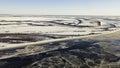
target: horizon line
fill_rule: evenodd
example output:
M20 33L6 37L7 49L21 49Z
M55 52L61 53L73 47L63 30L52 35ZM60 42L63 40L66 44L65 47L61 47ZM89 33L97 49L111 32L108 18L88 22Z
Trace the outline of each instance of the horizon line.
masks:
M3 16L7 16L5 15L10 16L22 16L20 15L27 16L120 16L120 15L93 15L81 14L70 14L72 15L68 14L0 14L0 17L2 15Z

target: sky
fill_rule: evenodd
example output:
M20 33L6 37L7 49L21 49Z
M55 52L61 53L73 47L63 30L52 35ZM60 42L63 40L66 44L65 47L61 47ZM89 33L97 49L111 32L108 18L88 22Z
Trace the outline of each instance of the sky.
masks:
M25 14L40 15L107 15L120 16L120 0L0 0L0 14Z

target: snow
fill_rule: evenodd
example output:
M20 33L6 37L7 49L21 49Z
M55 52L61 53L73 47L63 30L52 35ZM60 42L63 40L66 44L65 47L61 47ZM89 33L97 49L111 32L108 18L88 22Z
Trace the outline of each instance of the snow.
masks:
M0 47L4 47L10 43L4 43L0 42Z
M68 34L72 34L71 32L74 32L74 33L73 34L78 34L76 33L80 34L82 32L75 32L74 31L74 30L78 30L78 31L82 29L83 28L79 29L81 28L74 28L62 26L55 26L57 25L53 26L31 26L27 24L32 23L34 25L38 25L49 24L47 23L41 22L37 23L33 22L21 22L19 25L18 22L5 22L0 22L0 24L3 24L3 25L1 25L0 26L0 33L48 33L52 34L53 33L58 34L58 32L64 32L60 34L67 34L68 31L70 32ZM90 22L94 20L87 21L89 20L81 20L84 22L80 24L75 23L77 22L76 19L63 18L53 17L52 18L48 17L0 17L0 20L3 21L1 20L14 21L23 21L27 20L36 21L50 21L61 20L61 21L57 23L74 23L70 25L76 25L76 24L80 26L95 26L99 27L95 24L91 24ZM85 29L85 35L87 32L87 34L91 32L89 31L91 31L95 28L90 29L92 28L88 28L86 29L85 27L86 31ZM108 27L110 25L106 25L108 24L104 22L101 22L103 26L100 26L100 28L104 27ZM9 25L4 25L4 24L7 24Z
M0 17L0 21L4 21L4 22L0 22L0 33L40 33L44 34L57 35L88 35L92 33L102 33L107 31L103 31L105 30L100 28L108 28L112 30L120 29L118 27L116 28L111 28L109 24L110 24L111 21L104 20L103 18L88 18L89 19L91 20L85 20L81 19L79 20L82 20L82 23L77 23L80 22L76 20L75 17L68 17L70 18L64 17L45 17L39 16L41 17ZM51 23L47 22L41 22L43 21L56 21L58 23L63 23L66 25L55 25L54 22L52 26L49 26L47 25ZM96 25L96 23L89 23L94 21L99 21L103 24L100 26ZM75 25L80 26L94 26L92 27L75 27ZM0 42L0 46L6 45L9 43L4 43ZM115 23L115 25L120 26L120 23L116 23L119 21L114 21ZM17 21L22 21L24 22L15 22ZM29 21L28 20L32 22L25 22L25 21ZM73 25L74 27L69 26L69 25ZM33 22L35 21L41 21L39 22ZM73 23L71 24L66 24L68 23ZM9 21L13 21L14 22L9 22ZM8 22L5 22L6 20ZM28 25L31 24L33 25ZM34 26L37 25L39 26ZM87 19L87 17L85 18ZM43 25L45 26L42 26Z

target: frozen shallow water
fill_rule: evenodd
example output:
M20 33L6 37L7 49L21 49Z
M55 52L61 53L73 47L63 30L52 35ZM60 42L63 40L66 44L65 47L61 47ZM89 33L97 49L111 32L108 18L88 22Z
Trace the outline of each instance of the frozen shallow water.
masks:
M42 34L56 36L81 36L85 35L98 34L106 32L109 32L114 30L119 29L120 21L118 20L111 21L111 19L112 18L97 17L98 18L94 17L78 17L70 16L72 17L64 16L55 16L49 17L51 16L46 17L48 16L33 17L29 16L31 17L25 17L19 16L21 17L6 16L2 17L1 15L0 20L0 34L19 33L19 34L23 33L32 34L30 33ZM6 45L6 43L2 43L0 40L0 45L3 46L1 45ZM101 25L98 24L101 23ZM108 20L109 18L110 20Z
M0 33L45 33L49 34L48 33L52 34L52 32L55 33L60 33L60 31L62 35L63 34L65 33L65 35L67 31L68 32L72 34L71 32L73 32L74 35L74 33L78 34L76 33L80 34L79 30L80 31L84 29L82 28L78 27L80 28L72 27L68 27L69 25L67 26L60 25L46 26L31 26L27 24L40 25L41 25L49 23L49 22L40 24L38 24L42 22L40 21L49 21L62 20L62 24L63 23L74 23L72 24L71 25L77 25L75 24L74 24L75 19L73 18L74 19L70 18L72 19L67 18L63 18L59 17L61 18L56 17L58 18L52 17L53 18L45 17L0 17L0 21L3 21L1 22L0 22L1 26L0 24ZM98 32L99 30L103 30L101 29L94 29L94 27L92 28L85 28L85 29L84 33L87 34L85 33L90 33L90 31L96 30ZM96 26L93 24L87 23L90 21L85 21L85 23L77 24L79 26L83 25L88 26ZM31 21L33 22L22 22L24 21ZM21 22L16 22L16 21L20 21ZM74 32L74 31L78 31L79 32ZM37 21L37 23L35 22L34 21ZM106 27L105 25L104 29ZM13 22L8 22L11 21ZM60 23L61 23L61 22L57 22ZM97 27L99 27L98 25ZM82 31L81 33L83 33Z

